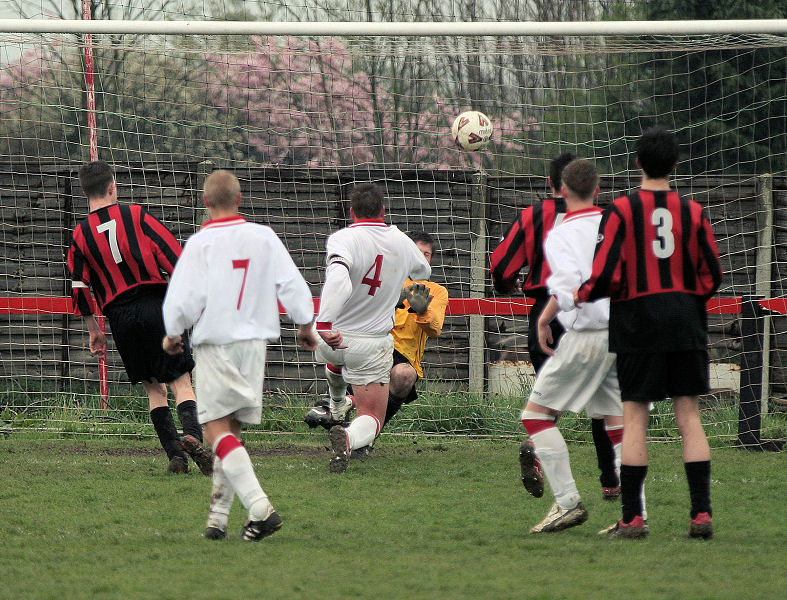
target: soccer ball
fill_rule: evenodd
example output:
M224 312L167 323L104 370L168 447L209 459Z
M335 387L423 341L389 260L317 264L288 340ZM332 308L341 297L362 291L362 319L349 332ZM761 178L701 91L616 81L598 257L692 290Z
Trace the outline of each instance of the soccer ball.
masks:
M458 115L454 121L451 131L454 140L464 151L476 151L487 146L491 138L493 131L493 126L490 119L484 114L478 111L467 111Z

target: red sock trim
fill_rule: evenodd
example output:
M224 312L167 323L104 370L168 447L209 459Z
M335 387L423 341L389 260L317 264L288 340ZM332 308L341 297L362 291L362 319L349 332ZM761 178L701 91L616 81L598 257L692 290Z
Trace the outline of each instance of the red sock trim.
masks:
M623 435L623 429L622 427L618 429L608 430L606 432L613 446L622 443Z
M341 374L342 370L341 366L337 366L329 363L327 365L326 363L326 368L333 373L337 374Z
M231 452L237 448L242 447L240 442L232 433L222 438L217 444L215 452L218 457L222 460Z
M555 427L555 424L553 420L541 419L522 419L522 423L529 436L532 436L551 427Z

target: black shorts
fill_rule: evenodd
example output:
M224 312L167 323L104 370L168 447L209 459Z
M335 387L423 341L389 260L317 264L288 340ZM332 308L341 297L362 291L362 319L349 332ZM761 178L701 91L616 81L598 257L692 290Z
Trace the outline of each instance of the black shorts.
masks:
M617 369L622 401L642 401L647 402L682 396L697 396L707 393L709 389L709 360L707 351L703 350L656 353L617 353Z
M393 365L405 363L412 366L409 360L402 354L398 351L394 349L393 354ZM408 404L417 399L418 395L416 388L414 384L403 401L404 404Z
M162 349L162 340L165 334L162 312L162 304L166 290L166 286L137 286L114 299L103 309L109 322L115 344L123 362L129 380L133 383L155 380L161 383L168 383L193 369L195 364L187 343L184 353L172 357Z

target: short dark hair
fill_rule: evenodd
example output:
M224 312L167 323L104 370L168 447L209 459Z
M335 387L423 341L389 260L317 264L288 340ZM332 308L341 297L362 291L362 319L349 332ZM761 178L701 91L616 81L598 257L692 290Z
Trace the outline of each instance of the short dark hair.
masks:
M417 231L415 232L410 232L407 234L413 242L418 243L422 243L430 245L430 246L434 255L436 244L435 239L429 233L422 231Z
M562 183L562 173L565 167L572 161L577 158L573 153L566 152L553 159L550 163L549 168L549 176L555 190L559 193Z
M370 183L355 185L349 197L352 208L356 218L363 219L370 219L379 218L383 207L384 194L382 189L377 185Z
M592 197L599 183L599 174L593 163L585 159L575 159L568 164L564 169L562 173L563 185L580 198L585 199Z
M640 167L649 178L665 178L674 169L679 157L679 144L675 135L659 125L646 130L636 142L636 154Z
M102 197L107 194L110 185L114 180L114 173L109 164L102 160L98 160L86 164L81 167L78 174L81 187L85 195L89 198Z

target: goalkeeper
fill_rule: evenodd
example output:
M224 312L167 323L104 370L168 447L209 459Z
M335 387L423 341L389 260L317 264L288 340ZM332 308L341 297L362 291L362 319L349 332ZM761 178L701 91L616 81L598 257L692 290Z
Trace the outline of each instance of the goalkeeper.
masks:
M408 404L417 398L416 382L424 375L421 364L427 339L439 336L442 329L448 302L448 293L445 287L430 281L414 281L408 278L404 284L395 315L394 326L391 332L394 339L393 365L390 375L389 397L383 426L400 410L403 404ZM342 414L330 414L329 398L320 398L305 416L304 420L310 428L321 426L329 429L334 425L344 422L352 406L352 389L348 386L348 397ZM431 266L435 246L434 238L424 231L408 234Z

